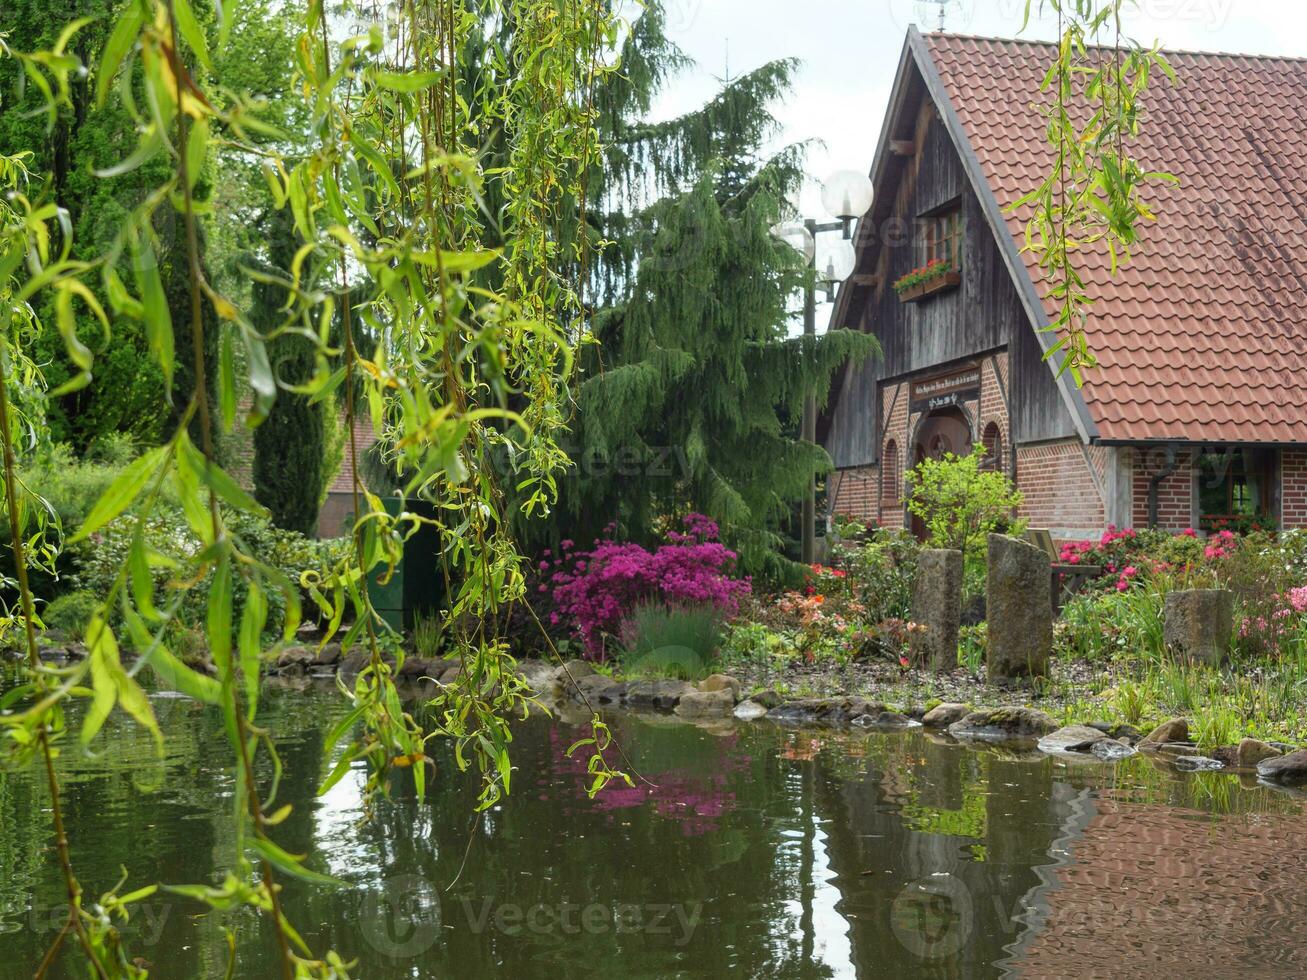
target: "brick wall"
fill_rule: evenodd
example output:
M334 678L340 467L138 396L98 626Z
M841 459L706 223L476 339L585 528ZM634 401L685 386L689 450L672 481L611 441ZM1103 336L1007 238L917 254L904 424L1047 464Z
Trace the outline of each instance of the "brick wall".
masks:
M1010 422L1006 394L1008 389L1007 353L1000 353L984 360L981 372L980 412L975 435L978 441L982 440L989 425L994 424L999 431L1001 456L1000 467L1005 472L1011 473L1012 444L1010 438Z
M1104 503L1080 442L1074 439L1017 447L1017 486L1025 498L1018 515L1027 519L1032 527L1049 529L1053 537L1062 540L1096 537L1106 524Z
M1307 450L1285 450L1281 457L1281 525L1285 528L1300 528L1307 527Z
M827 476L827 488L831 498L830 510L835 515L855 517L864 520L878 519L877 500L879 484L879 468L874 466L841 470Z
M1180 531L1195 526L1193 490L1194 482L1194 456L1191 450L1179 450L1175 456L1176 470L1159 483L1158 492L1158 527L1165 530ZM1133 524L1137 529L1149 526L1148 508L1151 478L1166 469L1167 459L1164 449L1138 447L1135 452L1132 484Z

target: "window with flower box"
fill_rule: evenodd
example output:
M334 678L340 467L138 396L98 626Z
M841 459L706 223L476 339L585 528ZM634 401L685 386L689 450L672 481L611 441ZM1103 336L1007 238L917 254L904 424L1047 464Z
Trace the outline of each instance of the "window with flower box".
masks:
M963 259L963 223L960 205L955 203L937 212L921 217L919 226L922 230L918 245L918 254L922 264L894 280L893 287L902 303L911 303L957 287L961 281L960 271Z
M1201 528L1208 530L1240 530L1269 529L1274 526L1272 489L1275 481L1275 453L1270 450L1244 447L1214 446L1204 448L1197 457L1196 475Z
M925 260L928 264L933 261L945 264L954 270L960 269L962 260L962 217L960 207L955 206L943 212L927 217L925 238L926 250Z

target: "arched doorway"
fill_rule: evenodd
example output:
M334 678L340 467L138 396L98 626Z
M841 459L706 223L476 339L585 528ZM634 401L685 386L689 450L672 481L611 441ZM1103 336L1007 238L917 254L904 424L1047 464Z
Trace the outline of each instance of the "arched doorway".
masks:
M965 414L955 406L933 411L922 419L917 426L912 451L913 466L927 459L941 459L945 454L965 455L971 451L973 438L970 424ZM924 523L914 514L911 520L912 533L921 540L927 535Z

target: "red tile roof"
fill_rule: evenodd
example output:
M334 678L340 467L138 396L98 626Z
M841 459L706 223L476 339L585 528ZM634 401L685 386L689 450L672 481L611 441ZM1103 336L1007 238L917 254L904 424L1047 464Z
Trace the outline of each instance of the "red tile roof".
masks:
M1146 169L1167 171L1179 177L1181 185L1154 184L1148 193L1159 219L1145 228L1133 259L1112 279L1105 250L1085 253L1080 263L1096 300L1088 337L1099 366L1087 372L1083 395L1102 439L1307 443L1307 60L1177 53L1167 55L1180 79L1175 87L1158 74L1151 83L1136 154ZM935 34L926 36L927 47L997 202L1004 207L1035 187L1053 165L1042 116L1032 105L1045 100L1038 87L1054 56L1051 45ZM1007 225L1021 243L1027 214L1008 214ZM1026 267L1046 297L1035 258L1025 253Z

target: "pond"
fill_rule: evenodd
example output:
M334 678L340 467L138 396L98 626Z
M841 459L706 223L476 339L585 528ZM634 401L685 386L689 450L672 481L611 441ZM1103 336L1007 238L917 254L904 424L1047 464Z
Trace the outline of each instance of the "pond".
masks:
M1224 775L1164 773L1139 756L1113 766L961 748L918 734L786 730L767 723L702 728L656 716L616 715L612 726L643 778L634 790L615 785L591 802L583 792L583 766L563 754L582 730L580 718L535 719L516 730L514 794L479 820L473 818L474 785L444 758L426 803L403 796L384 804L371 822L361 823L359 770L318 799L314 789L333 761L323 753L324 736L343 708L332 688L273 688L262 717L276 731L285 769L279 800L296 806L277 839L344 884L331 890L288 884L288 913L312 946L356 959L363 978L760 978L1201 975L1283 976L1307 970L1300 934L1307 867L1301 800ZM71 750L62 757L73 859L92 895L114 885L125 865L132 884L210 882L230 863L232 786L225 741L214 713L184 698L155 696L155 707L171 737L162 763L141 735L125 725L106 731L98 759ZM0 978L28 977L62 921L61 885L49 854L45 795L39 780L15 773L0 778ZM222 978L226 969L224 925L240 936L237 977L275 977L271 940L256 915L220 918L185 900L159 894L139 908L129 944L159 978ZM69 956L54 975L82 976Z

